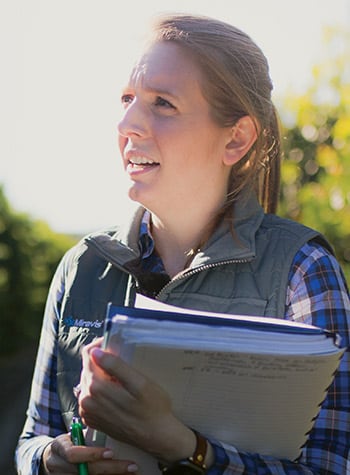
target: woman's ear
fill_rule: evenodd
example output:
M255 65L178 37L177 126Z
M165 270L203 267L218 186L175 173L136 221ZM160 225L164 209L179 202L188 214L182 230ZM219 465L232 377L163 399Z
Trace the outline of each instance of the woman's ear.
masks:
M231 166L238 162L242 158L246 155L255 142L257 138L257 125L253 118L249 116L242 116L231 129L230 137L228 143L226 144L224 160L225 165Z

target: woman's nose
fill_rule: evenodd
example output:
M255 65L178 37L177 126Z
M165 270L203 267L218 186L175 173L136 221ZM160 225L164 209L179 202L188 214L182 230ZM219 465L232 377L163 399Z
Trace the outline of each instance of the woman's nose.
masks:
M120 120L117 127L120 135L127 137L134 135L143 136L147 134L147 115L145 110L141 103L135 98L134 98L132 102L128 104L126 108L123 112Z

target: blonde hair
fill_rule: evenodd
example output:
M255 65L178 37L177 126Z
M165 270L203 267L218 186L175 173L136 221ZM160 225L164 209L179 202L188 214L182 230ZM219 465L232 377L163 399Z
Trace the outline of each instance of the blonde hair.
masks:
M225 206L220 215L227 215L239 192L247 186L254 184L259 200L266 212L275 213L278 203L280 172L280 133L276 110L271 100L272 83L270 78L267 60L261 50L248 35L237 28L224 22L207 17L186 15L173 15L159 18L153 26L153 42L172 41L184 48L198 65L202 73L202 91L211 108L213 119L222 127L232 126L242 117L247 115L253 118L257 126L257 140L245 157L232 167Z

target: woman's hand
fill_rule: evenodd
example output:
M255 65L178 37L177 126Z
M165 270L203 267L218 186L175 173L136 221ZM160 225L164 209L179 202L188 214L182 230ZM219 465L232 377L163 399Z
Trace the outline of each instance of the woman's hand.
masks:
M137 471L137 467L133 462L117 460L113 459L113 453L111 450L101 447L74 446L71 441L69 434L62 434L56 438L45 448L42 459L40 475L69 474L77 474L77 463L88 462L89 475L108 474L125 474Z
M137 371L117 356L99 348L99 343L93 342L82 350L83 368L81 379L81 392L79 398L79 411L84 423L90 427L101 431L113 438L140 448L165 462L172 462L189 456L195 451L195 437L192 431L175 418L172 412L170 399L166 392L158 385Z

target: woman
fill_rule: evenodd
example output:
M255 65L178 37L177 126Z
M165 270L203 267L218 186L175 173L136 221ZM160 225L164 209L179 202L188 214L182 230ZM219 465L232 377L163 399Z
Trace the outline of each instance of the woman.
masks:
M119 146L125 169L130 179L129 197L142 205L128 225L87 237L65 256L57 271L50 290L26 424L17 449L17 463L21 474L37 473L48 474L76 473L76 462L89 462L89 473L128 473L138 470L132 460L115 460L112 451L101 447L73 447L68 433L71 419L78 410L86 424L147 451L169 468L168 473L345 474L349 465L350 429L349 406L349 365L347 352L299 461L280 460L260 454L243 453L236 447L205 439L176 419L165 391L129 367L117 357L102 351L99 340L106 304L109 300L132 303L135 290L168 303L190 308L251 315L267 315L312 323L341 333L345 346L349 344L349 295L340 269L327 243L316 231L276 217L280 160L280 141L275 109L271 101L271 86L266 59L249 37L232 26L205 17L174 16L161 20L154 28L152 40L132 72L121 99L125 111L119 126ZM71 390L81 379L82 385L78 406ZM188 462L199 450L205 461ZM80 349L88 343L83 350L83 370L81 374Z

